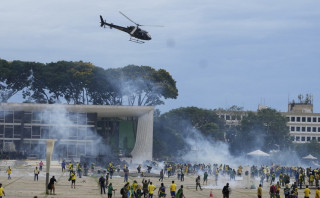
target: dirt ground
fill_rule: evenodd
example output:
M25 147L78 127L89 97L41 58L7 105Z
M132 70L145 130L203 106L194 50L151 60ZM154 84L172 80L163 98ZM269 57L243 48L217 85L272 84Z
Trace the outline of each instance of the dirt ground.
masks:
M53 197L57 198L86 197L90 198L99 197L108 197L105 194L101 195L99 186L98 185L98 175L93 175L89 172L89 176L76 179L76 189L71 189L71 182L68 181L69 175L68 173L62 173L58 162L54 163L53 164L50 171L50 177L54 174L57 180L56 189L56 195L45 195L45 171L41 172L39 176L39 181L34 181L34 176L33 171L37 162L29 162L13 167L12 170L12 179L8 181L5 171L5 166L11 163L1 164L0 169L0 181L3 185L7 198L22 197ZM173 179L177 185L177 190L182 185L184 185L184 193L186 198L201 198L210 197L210 192L211 190L214 198L222 198L222 187L228 182L228 178L221 178L218 181L218 186L214 185L215 183L214 178L210 177L209 176L208 185L202 186L203 190L196 191L195 186L195 175L185 175L185 182L178 181L176 177L165 178L163 182L166 187L166 193L169 194L169 187ZM253 185L251 184L259 185L257 180L249 182L249 184L244 179L230 182L230 186L232 190L230 197L239 198L257 198L256 189L246 189L246 185ZM120 190L124 184L123 177L115 176L110 181L116 190L114 197L119 198L121 197ZM155 192L157 192L161 183L154 177L148 178L155 184L157 188ZM263 197L269 197L268 191L269 187L269 184L265 184L263 191ZM129 182L132 183L135 179L141 184L142 178L138 177L129 177ZM303 197L303 191L299 189L299 197ZM311 191L311 197L314 197L315 191L313 188ZM283 190L281 190L281 197L283 197Z

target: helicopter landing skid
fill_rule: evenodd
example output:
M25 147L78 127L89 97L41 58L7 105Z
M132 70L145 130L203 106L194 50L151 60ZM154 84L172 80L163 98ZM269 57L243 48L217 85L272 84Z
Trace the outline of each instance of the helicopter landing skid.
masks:
M144 42L145 41L141 41L141 40L130 37L129 41L134 42L139 44L143 44Z

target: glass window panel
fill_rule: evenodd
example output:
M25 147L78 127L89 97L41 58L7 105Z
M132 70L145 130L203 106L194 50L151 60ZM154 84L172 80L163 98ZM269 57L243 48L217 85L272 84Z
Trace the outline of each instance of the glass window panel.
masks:
M13 123L13 118L14 116L13 111L5 111L5 123Z
M5 118L4 115L4 111L0 111L0 123L4 123Z
M21 136L21 126L17 125L15 125L14 128L14 138L20 138Z
M13 126L5 126L5 138L13 138Z
M25 112L24 117L24 122L27 123L31 123L31 119L32 115L30 112Z
M24 138L31 138L31 127L25 127L23 133Z

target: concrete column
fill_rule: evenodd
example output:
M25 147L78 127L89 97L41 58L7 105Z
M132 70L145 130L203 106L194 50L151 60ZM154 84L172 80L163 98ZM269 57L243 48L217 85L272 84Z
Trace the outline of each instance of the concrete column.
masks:
M136 163L140 162L144 160L152 160L153 144L153 116L154 112L153 110L139 117L138 120L137 132L135 145L131 153L132 157L132 163Z

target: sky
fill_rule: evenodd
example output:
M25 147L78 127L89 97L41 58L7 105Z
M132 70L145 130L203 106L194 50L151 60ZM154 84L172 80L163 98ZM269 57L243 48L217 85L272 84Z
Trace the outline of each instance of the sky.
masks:
M0 58L10 61L15 60L49 63L61 60L90 62L99 67L108 68L123 67L130 64L151 66L157 69L166 69L176 81L180 96L175 100L166 100L165 105L157 106L162 113L178 107L194 106L207 109L226 108L235 105L242 107L246 110L256 110L260 103L281 111L287 111L288 101L297 98L298 94L312 94L314 98L314 112L320 112L319 74L320 70L320 0L302 0L205 0L201 1L181 0L160 0L156 1L144 0L127 1L123 0L92 0L88 1L70 0L0 0ZM144 44L137 44L129 41L129 35L116 29L100 28L99 15L103 16L107 22L123 26L134 25L119 13L120 10L137 23L151 25L161 25L165 27L143 27L153 38ZM20 98L16 96L10 101L15 102Z

